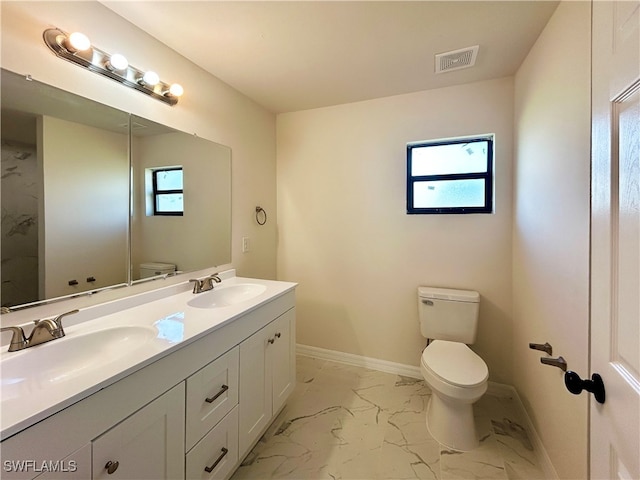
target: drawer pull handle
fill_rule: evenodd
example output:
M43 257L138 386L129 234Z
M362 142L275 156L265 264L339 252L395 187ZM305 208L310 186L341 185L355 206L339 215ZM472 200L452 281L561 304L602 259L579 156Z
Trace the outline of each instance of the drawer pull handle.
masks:
M269 338L268 341L269 344L274 344L275 340L274 338Z
M205 467L205 471L208 473L211 473L222 460L226 455L228 453L228 449L223 447L221 450L221 454L211 466Z
M275 335L276 338L280 338L281 337L281 333L279 332L278 331Z
M214 395L213 397L209 397L204 400L208 403L212 403L229 389L230 388L226 385L222 385L222 386L219 392Z
M105 466L105 470L106 469L108 474L110 475L114 473L118 468L119 466L119 462L117 461L108 461Z

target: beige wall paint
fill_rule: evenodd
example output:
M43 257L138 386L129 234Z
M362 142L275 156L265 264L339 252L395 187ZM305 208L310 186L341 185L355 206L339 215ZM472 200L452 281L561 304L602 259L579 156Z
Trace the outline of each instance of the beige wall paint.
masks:
M417 286L426 285L479 290L482 298L478 339L473 347L488 363L492 381L511 382L510 353L511 315L511 204L513 81L512 77L479 83L281 115L277 116L279 242L278 247L278 278L300 282L297 294L298 343L417 366L425 340L418 329ZM496 133L496 213L492 215L407 215L405 195L406 142L487 133Z
M39 244L39 273L43 288L44 298L52 298L126 282L128 249L127 245L128 231L127 215L129 189L127 180L128 166L128 139L126 135L45 116L38 119L39 136L38 155L44 178L42 185L47 199L38 218L47 227L37 229L42 234ZM78 282L77 287L68 284L72 279ZM69 189L70 184L76 185L72 194ZM88 284L88 277L94 277L95 281Z
M562 370L541 365L538 358L545 355L528 349L528 342L552 343L554 356L562 355L568 361L568 368L588 378L588 327L590 135L590 4L586 2L562 2L516 75L515 88L516 161L514 178L513 279L514 328L513 337L514 383L528 411L560 478L587 478L587 395L574 396L565 391Z
M204 264L209 266L227 264L231 238L229 215L231 208L231 196L229 180L231 173L231 152L227 147L178 132L165 134L141 136L132 138L133 201L132 236L132 274L134 279L141 279L139 271L142 263L156 262L176 265L178 270L187 271L200 270ZM184 211L182 216L154 216L152 208L153 199L151 169L171 166L182 166L184 179ZM210 248L203 249L203 242Z
M183 131L229 146L232 150L232 262L240 275L274 279L276 272L276 229L275 116L240 93L167 47L97 2L44 2L1 2L1 66L17 73L30 74L37 80ZM57 58L43 43L42 32L53 25L68 31L84 31L96 45L107 52L124 52L132 65L142 68L154 68L165 81L182 83L185 93L176 107L170 107L147 96ZM266 226L257 226L254 215L256 204L264 207L270 216ZM241 253L241 237L246 235L251 237L251 253Z

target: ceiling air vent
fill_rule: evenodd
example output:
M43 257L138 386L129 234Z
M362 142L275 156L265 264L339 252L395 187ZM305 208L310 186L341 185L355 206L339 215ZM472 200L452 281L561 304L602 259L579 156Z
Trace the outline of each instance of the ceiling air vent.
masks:
M470 67L474 66L479 48L477 44L476 46L470 47L435 55L435 73L438 74Z

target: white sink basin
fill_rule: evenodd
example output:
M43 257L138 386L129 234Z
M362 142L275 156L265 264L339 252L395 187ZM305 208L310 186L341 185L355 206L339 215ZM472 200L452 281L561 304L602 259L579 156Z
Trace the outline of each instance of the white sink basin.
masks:
M65 382L89 373L130 353L156 337L156 331L153 327L135 326L120 326L72 336L68 336L6 355L0 364L1 386L3 400L21 395L32 393L49 385Z
M266 290L266 286L259 284L245 283L216 287L212 290L208 292L197 294L194 298L187 302L189 306L200 308L215 308L233 305L247 301L261 294Z

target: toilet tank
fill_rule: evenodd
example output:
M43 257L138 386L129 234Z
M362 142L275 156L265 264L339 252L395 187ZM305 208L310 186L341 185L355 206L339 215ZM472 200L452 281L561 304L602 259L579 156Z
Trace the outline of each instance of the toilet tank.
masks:
M139 269L139 277L140 279L153 277L159 275L163 275L175 272L176 268L175 264L164 263L158 262L149 262L140 264Z
M446 340L469 344L474 343L476 339L480 296L477 291L451 289L420 286L418 290L418 302L420 326L422 335L426 338L440 340Z

